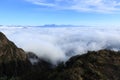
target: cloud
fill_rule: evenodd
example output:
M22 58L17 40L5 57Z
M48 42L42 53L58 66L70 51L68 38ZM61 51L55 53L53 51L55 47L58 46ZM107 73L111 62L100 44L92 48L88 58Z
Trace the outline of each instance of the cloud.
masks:
M86 12L95 12L106 13L110 13L119 12L120 10L120 1L118 0L25 0L27 1L37 5L44 6L52 8L55 8L65 10L72 10Z
M54 63L55 64L59 61L65 61L72 56L79 54L83 54L87 52L87 51L91 51L95 50L96 51L101 49L105 49L120 50L120 35L119 37L120 31L120 27L59 27L55 28L49 27L44 28L38 27L10 27L2 26L4 27L0 27L0 31L4 32L9 39L16 43L17 46L22 48L26 51L30 51L35 53L37 55L42 58L44 58Z
M44 6L53 7L56 6L52 3L48 3L44 0L25 0L27 1L37 5Z

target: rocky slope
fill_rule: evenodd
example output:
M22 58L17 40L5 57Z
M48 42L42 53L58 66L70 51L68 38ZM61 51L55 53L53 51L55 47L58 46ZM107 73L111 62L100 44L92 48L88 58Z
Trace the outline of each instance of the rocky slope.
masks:
M8 80L12 78L12 79L17 80L23 80L20 78L25 77L27 80L28 75L27 77L28 73L30 76L36 77L36 74L40 73L38 74L42 74L43 76L42 78L41 76L40 78L42 79L44 77L45 78L44 75L47 75L46 74L46 73L44 74L43 72L44 71L48 71L51 67L52 65L50 63L43 60L37 57L34 53L30 52L26 52L22 49L17 47L12 41L8 40L6 36L1 32L0 33L0 80ZM33 63L31 60L35 60L37 61ZM37 76L39 77L40 76L38 75ZM33 79L32 77L31 79Z
M62 68L56 69L51 75L50 73L50 78L47 80L120 80L120 52L117 52L109 50L101 50L99 51L95 51L97 52L93 51L86 53L88 54L78 55L73 57L68 60Z
M22 80L32 80L33 77L34 79L35 80L120 80L120 52L118 51L119 52L108 50L101 50L99 51L89 51L88 53L81 55L77 55L73 57L70 58L66 63L62 63L62 62L58 64L58 66L54 68L49 68L48 70L48 66L44 69L41 70L37 64L38 67L37 70L35 67L32 72L27 74L26 76L25 74ZM35 70L37 71L34 71Z
M0 80L120 80L120 52L109 50L104 49L106 50L93 51L89 51L85 54L81 55L77 55L70 58L67 62L63 63L64 62L59 63L58 66L54 66L50 63L37 57L34 53L28 52L30 53L27 53L23 50L17 47L14 43L7 39L5 35L4 34L0 32Z
M0 57L0 63L3 62L3 61L2 57L5 57L4 62L11 61L14 59L18 59L23 61L26 60L27 56L24 51L20 48L19 48L12 42L8 40L4 34L0 32L0 55L1 59Z
M30 63L28 59L26 54L25 54L24 50L21 50L23 49L17 47L14 43L7 39L5 35L1 32L0 33L0 76L10 76L8 77L16 76L20 75L24 73L28 70L28 65L29 67Z

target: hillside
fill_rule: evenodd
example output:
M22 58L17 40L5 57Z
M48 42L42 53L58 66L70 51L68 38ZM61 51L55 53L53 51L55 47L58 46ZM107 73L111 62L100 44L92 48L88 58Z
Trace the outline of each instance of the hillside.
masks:
M20 48L17 47L14 43L7 39L7 38L4 34L0 32L0 77L3 77L7 76L8 78L15 77L27 72L29 69L29 67L31 64L28 58L27 57L26 53L25 52L25 51Z
M66 62L61 62L56 66L53 65L45 60L40 58L33 53L31 52L26 52L20 48L17 47L14 43L7 39L7 38L4 34L0 32L0 80L120 80L120 53L119 51L105 50L107 49L96 51L88 51L86 54L78 55L72 57ZM38 60L34 63L30 60Z
M120 80L120 52L117 52L109 50L102 50L98 51L95 51L97 52L93 51L86 53L88 54L78 55L71 58L66 62L64 66L59 68L54 71L49 79L50 80Z

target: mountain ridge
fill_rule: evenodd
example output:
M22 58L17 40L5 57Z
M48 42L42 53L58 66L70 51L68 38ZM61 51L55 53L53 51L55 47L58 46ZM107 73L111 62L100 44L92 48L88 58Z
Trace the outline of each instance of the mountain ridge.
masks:
M0 80L34 80L32 79L37 80L120 80L120 76L119 78L120 72L120 51L114 51L105 49L97 51L88 51L86 54L78 55L71 57L68 61L64 62L59 62L57 66L52 65L51 63L44 60L35 55L34 53L30 52L26 52L22 49L17 47L12 41L8 40L6 36L1 32L0 33ZM36 61L32 63L29 59L33 60L37 60Z
M27 68L30 64L30 63L24 50L20 48L17 47L12 41L8 40L6 36L1 32L0 33L0 77L5 76L9 76L9 77L21 75L21 74L26 72L27 70ZM25 70L26 68L26 71L23 70Z

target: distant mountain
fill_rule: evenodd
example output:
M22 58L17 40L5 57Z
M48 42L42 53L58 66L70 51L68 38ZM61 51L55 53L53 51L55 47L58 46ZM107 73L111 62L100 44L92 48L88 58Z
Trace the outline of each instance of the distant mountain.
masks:
M61 25L51 24L47 24L40 27L74 27L75 25ZM76 27L77 27L78 26L76 26Z
M63 24L59 25L55 24L46 24L44 25L40 25L36 26L30 25L0 25L0 27L18 27L22 28L31 27L40 27L44 28L49 27L53 28L56 27L91 27L93 26L81 25L73 25L67 24L69 25Z

